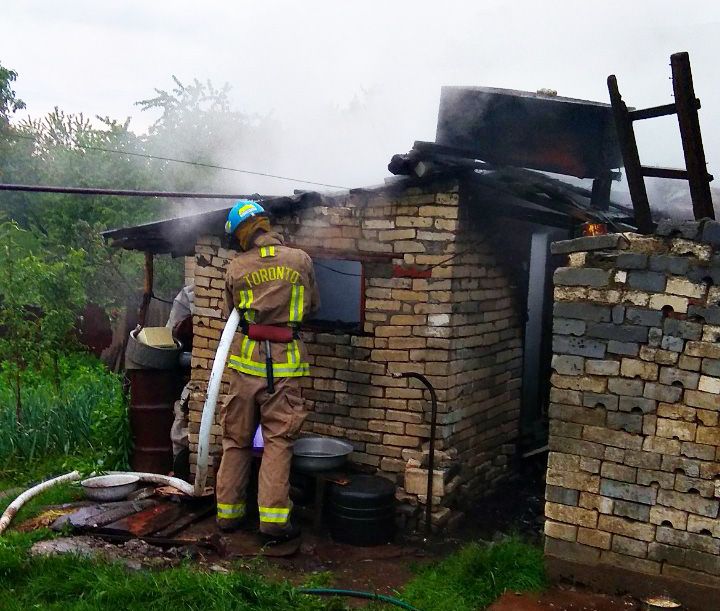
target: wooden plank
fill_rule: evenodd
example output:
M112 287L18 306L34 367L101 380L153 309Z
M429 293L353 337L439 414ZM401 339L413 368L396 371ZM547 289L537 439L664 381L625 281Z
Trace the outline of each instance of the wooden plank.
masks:
M622 100L615 75L610 75L607 81L619 144L622 154L625 171L632 200L636 225L641 233L651 233L654 229L654 224L652 220L648 198L643 176L635 137L626 104Z
M97 531L109 534L125 534L140 537L148 535L167 526L179 518L183 513L184 508L181 505L173 503L160 503L154 506L106 525Z
M59 518L54 522L51 528L58 531L68 526L75 530L91 530L119 520L137 512L145 510L157 504L155 500L146 499L141 501L127 501L106 503L84 507L77 511Z
M641 169L643 176L670 179L688 180L688 173L686 170L651 166L642 166Z
M712 178L708 175L697 109L699 105L695 97L688 52L671 54L671 62L673 85L678 121L686 164L695 219L709 218L715 219L714 211L709 183Z
M628 114L631 121L641 120L676 114L676 106L674 103L665 105L653 107L645 109L630 111Z
M175 521L161 529L154 532L152 536L159 537L170 537L180 532L188 526L195 522L210 516L215 510L214 504L208 504L185 513Z

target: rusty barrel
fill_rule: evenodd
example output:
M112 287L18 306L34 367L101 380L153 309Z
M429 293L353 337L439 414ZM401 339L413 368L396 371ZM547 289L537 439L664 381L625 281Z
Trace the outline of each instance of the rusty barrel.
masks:
M181 345L175 350L160 349L145 345L138 341L133 330L129 336L126 351L126 370L130 383L130 420L134 446L131 461L131 468L136 471L166 474L173 469L173 450L171 438L171 430L174 419L173 407L180 394L183 382L182 373L178 366L178 361Z
M173 450L170 433L174 418L173 405L178 396L181 380L178 369L161 370L149 369L135 369L127 372L130 382L130 420L134 446L131 461L131 468L136 471L166 474L173 469Z

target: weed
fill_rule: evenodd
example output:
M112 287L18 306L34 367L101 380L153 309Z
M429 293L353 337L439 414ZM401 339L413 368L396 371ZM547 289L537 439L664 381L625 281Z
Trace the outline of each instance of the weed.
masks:
M106 370L97 360L85 355L75 354L60 359L59 370L63 381L59 391L49 377L28 374L23 386L23 413L21 423L16 420L14 392L8 371L4 371L0 377L0 466L6 474L24 473L36 462L55 456L75 456L74 462L88 471L97 465L105 469L121 469L127 467L130 437L127 408L120 378Z

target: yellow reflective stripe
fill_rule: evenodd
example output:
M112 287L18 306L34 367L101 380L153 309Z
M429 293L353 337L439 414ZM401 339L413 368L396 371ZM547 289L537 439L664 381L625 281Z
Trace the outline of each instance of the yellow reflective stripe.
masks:
M304 299L304 285L293 284L291 292L289 322L301 322L303 317Z
M269 249L269 253L271 257L274 257L276 255L276 251L275 246L270 246Z
M290 508L279 508L259 507L260 522L273 523L286 523L289 518Z
M260 250L260 258L274 257L276 254L275 246L270 246L266 247L261 247Z
M218 518L226 519L230 519L234 518L243 517L245 513L245 503L237 504L227 504L217 503L217 514Z
M266 377L266 364L257 362L234 355L230 355L228 362L227 367L247 374L262 377ZM273 363L273 372L276 377L298 377L310 375L310 368L309 363L299 363L294 365Z

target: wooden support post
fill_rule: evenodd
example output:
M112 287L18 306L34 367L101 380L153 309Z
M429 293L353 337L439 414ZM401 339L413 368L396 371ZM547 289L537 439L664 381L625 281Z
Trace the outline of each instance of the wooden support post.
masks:
M650 233L655 229L651 216L649 202L643 176L638 150L627 107L620 95L615 75L610 75L607 81L619 144L622 154L624 166L633 205L636 225L641 233Z
M593 208L598 210L607 211L609 208L612 179L612 175L605 175L607 176L599 177L594 179L592 185L591 199L590 203Z
M153 291L153 256L151 252L147 251L145 252L144 279L144 285L142 305L141 306L138 317L140 326L144 328L147 314Z
M702 140L697 109L699 105L695 97L688 52L672 54L671 61L673 86L679 126L684 153L694 214L696 220L703 218L715 218L709 182L713 179L708 175Z

